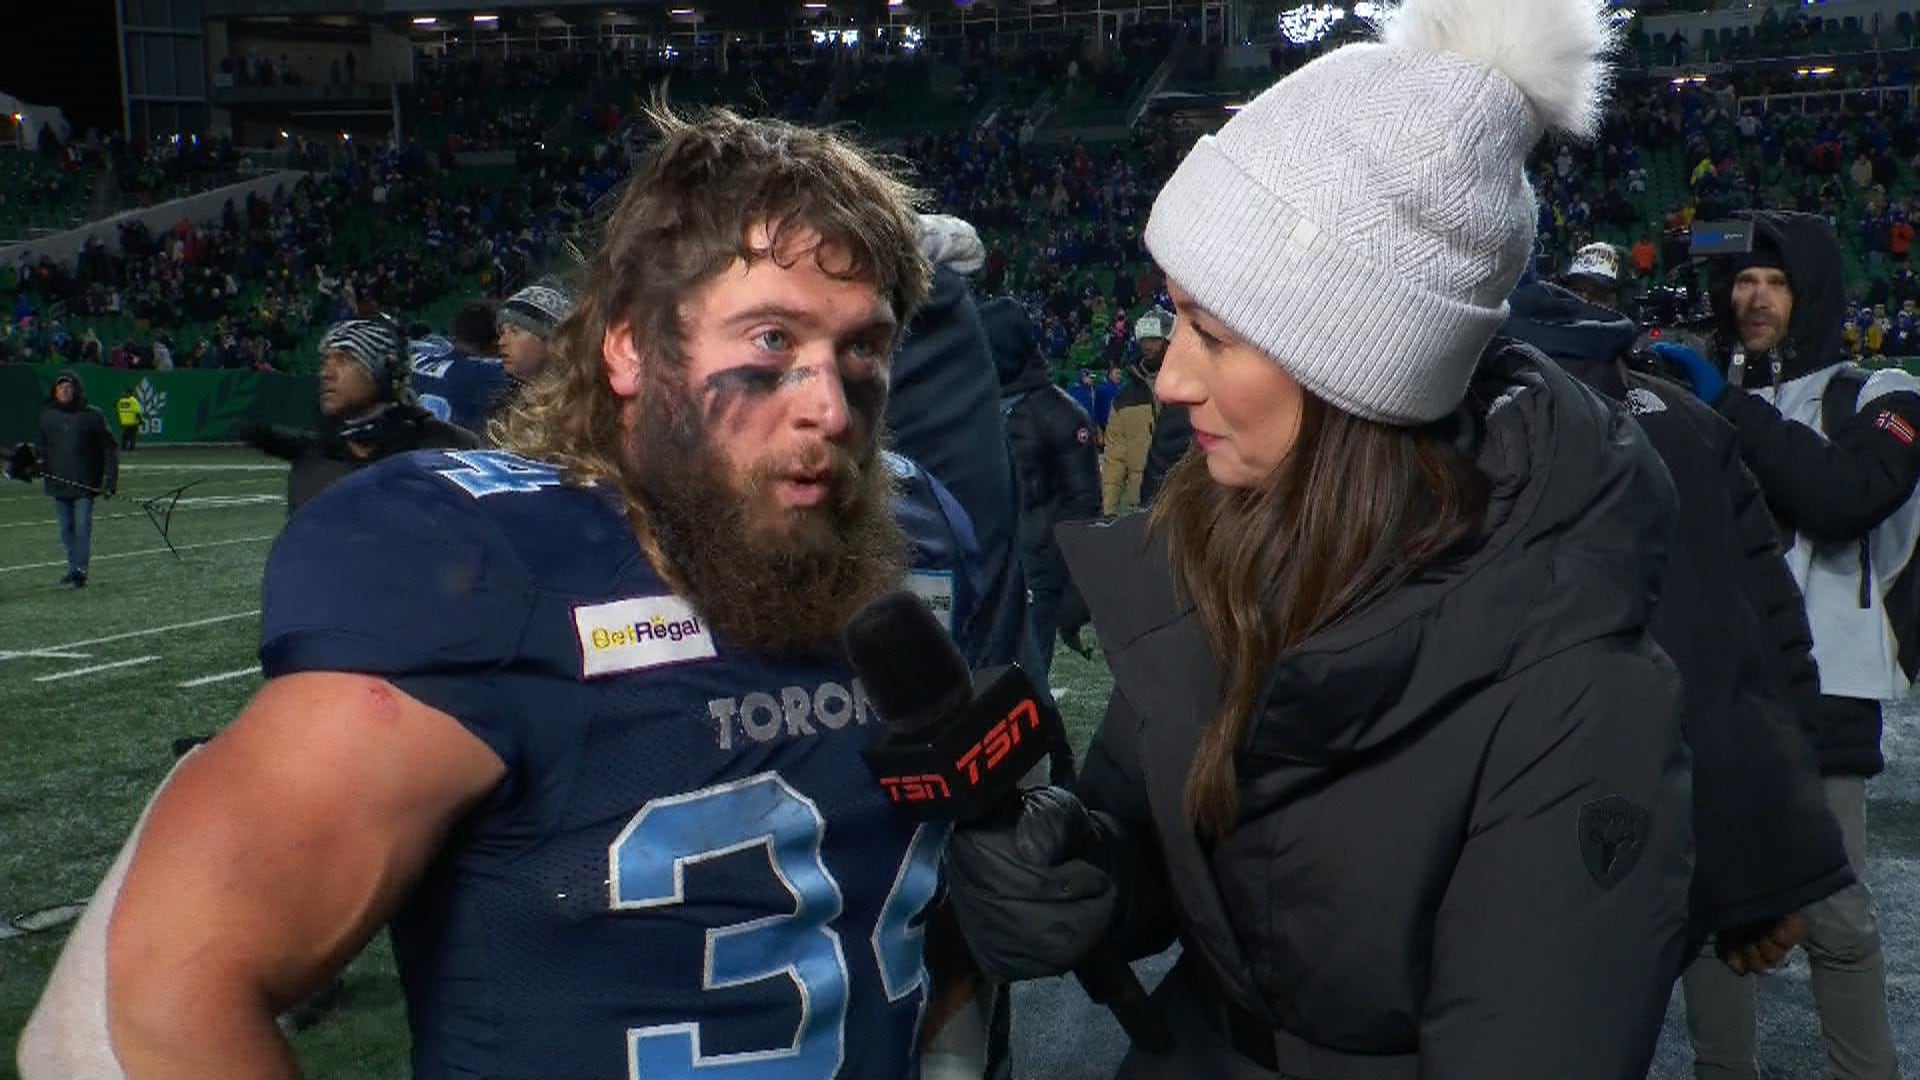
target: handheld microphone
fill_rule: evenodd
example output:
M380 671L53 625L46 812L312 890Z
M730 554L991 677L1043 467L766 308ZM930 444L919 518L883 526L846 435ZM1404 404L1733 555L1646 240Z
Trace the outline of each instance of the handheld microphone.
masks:
M896 807L917 820L951 820L963 824L1017 818L1021 779L1067 741L1056 710L1042 707L1032 682L1017 664L972 673L951 638L919 595L901 590L874 600L854 616L843 636L848 654L885 729L863 756ZM1074 971L1090 999L1109 1008L1135 1045L1154 1054L1171 1050L1172 1037L1129 966L1110 950L1097 948Z

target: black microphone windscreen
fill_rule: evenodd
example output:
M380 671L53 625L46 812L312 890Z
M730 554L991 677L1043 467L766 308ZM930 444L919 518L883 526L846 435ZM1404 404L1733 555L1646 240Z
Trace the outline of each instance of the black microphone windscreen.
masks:
M922 598L909 591L895 591L870 602L852 617L843 638L851 662L859 674L873 708L890 727L905 734L920 734L964 709L972 694L972 676L963 655Z

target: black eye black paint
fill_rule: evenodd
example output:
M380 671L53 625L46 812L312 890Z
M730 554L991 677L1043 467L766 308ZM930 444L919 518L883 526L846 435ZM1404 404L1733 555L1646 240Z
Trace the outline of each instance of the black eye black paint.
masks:
M715 423L732 411L741 400L763 400L780 390L785 372L760 365L742 365L713 373L703 383L707 419L710 424Z
M819 370L811 367L782 370L759 365L741 365L711 374L703 384L708 424L718 423L743 401L763 401L786 387L799 384L817 376ZM876 374L859 377L842 377L842 389L851 415L872 431L877 425L887 397L887 382Z

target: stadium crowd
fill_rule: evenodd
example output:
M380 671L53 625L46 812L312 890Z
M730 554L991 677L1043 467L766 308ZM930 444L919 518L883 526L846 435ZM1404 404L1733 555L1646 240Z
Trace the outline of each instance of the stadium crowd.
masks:
M88 330L65 325L94 316L130 316L136 325L102 329L148 354L159 328L168 328L171 353L211 364L306 365L284 355L344 310L420 311L459 286L502 297L550 265L566 232L623 177L641 102L634 91L677 70L635 53L545 54L494 62L443 60L425 67L411 111L415 134L401 149L295 147L310 165L324 152L337 160L313 182L199 228L184 223L159 242L134 232L112 253L93 245L72 268L44 262L0 269L0 297L11 317L0 360L81 356ZM1684 264L1683 237L1691 222L1759 206L1788 206L1834 219L1858 257L1849 274L1849 343L1862 355L1900 355L1919 346L1920 285L1908 263L1919 209L1920 124L1903 93L1872 93L1909 86L1907 70L1884 65L1840 74L1838 86L1802 75L1740 75L1732 81L1624 83L1594 144L1542 144L1529 165L1539 199L1537 270L1549 273L1594 239L1616 242L1632 272L1631 296L1665 282ZM989 239L988 284L1020 297L1040 321L1044 352L1064 380L1123 361L1128 318L1165 299L1139 241L1140 222L1184 143L1147 128L1124 145L1047 147L1031 144L1019 110L999 109L991 125L911 138L900 146L942 210L978 223ZM933 63L923 55L884 56L836 84L830 50L814 63L743 48L725 77L680 77L681 85L773 115L809 119L835 84L835 113L857 119L892 65ZM8 197L32 202L108 162L122 187L158 193L241 166L242 153L225 140L192 138L134 154L123 145L61 147ZM964 84L997 88L1034 76L1055 80L1066 98L1087 78L1055 52L960 57ZM313 257L315 242L328 249L350 206L405 209L421 228ZM516 177L477 196L453 155L474 148L514 151ZM1831 112L1765 106L1757 95L1831 90ZM1101 79L1151 53L1164 36L1141 33Z

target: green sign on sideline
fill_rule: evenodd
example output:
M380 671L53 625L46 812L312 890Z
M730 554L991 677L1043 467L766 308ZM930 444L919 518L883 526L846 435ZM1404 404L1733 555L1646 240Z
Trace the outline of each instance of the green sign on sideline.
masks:
M318 425L317 376L257 372L245 369L156 371L119 369L95 365L0 365L0 445L35 439L40 409L49 401L54 380L64 370L79 376L88 404L100 410L117 429L113 403L130 388L142 407L141 443L201 443L235 441L247 421L258 421L305 429Z

